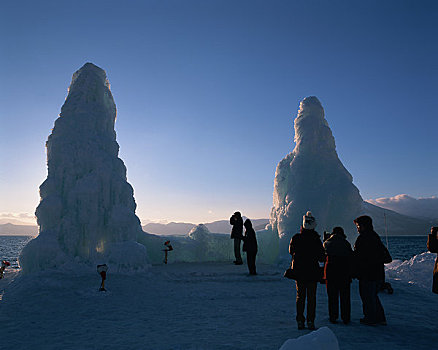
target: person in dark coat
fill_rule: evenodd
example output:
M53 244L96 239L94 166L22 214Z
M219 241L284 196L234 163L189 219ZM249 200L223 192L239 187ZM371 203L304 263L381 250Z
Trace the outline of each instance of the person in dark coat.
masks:
M316 311L316 294L317 284L322 278L321 270L319 266L319 262L324 262L325 258L325 252L319 234L315 231L316 221L309 210L303 217L303 224L299 233L295 234L290 241L289 252L292 256L292 262L291 267L296 274L296 287L297 291L296 302L296 310L297 314L296 318L299 329L304 329L304 325L306 318L308 329L312 330L316 329L314 324ZM307 297L307 317L304 317L304 313L306 297Z
M381 241L380 237L374 230L371 217L365 215L359 217L354 220L359 234L354 246L354 258L356 270L355 275L359 280L359 291L363 306L363 310L364 318L360 319L360 322L367 325L378 325L376 324L386 325L386 319L383 307L378 296L378 291L385 278L384 263L388 263L392 261L388 251Z
M330 237L323 244L326 254L326 262L324 268L324 278L326 281L326 286L328 297L329 318L331 323L336 323L339 315L339 300L340 298L341 318L346 325L350 322L351 308L350 294L351 274L351 268L353 253L350 243L347 241L346 236L342 227L335 227Z
M438 227L432 227L431 230L431 234L428 235L427 247L430 252L434 253L438 253L438 232ZM438 294L438 254L437 255L437 256L434 267L433 274L433 284L432 289L433 293L434 293Z
M250 275L256 275L256 256L258 249L257 241L255 232L252 226L250 219L246 219L244 223L245 230L245 234L243 237L243 251L246 252L247 258L247 263Z
M240 250L242 237L243 237L242 232L243 234L243 220L240 212L236 211L231 217L230 219L230 223L232 226L231 236L230 238L234 240L234 253L235 257L234 264L238 265L242 265L243 263Z

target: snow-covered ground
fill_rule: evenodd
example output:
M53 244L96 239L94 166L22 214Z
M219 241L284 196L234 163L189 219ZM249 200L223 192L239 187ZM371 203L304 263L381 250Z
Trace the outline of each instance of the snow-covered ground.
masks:
M49 271L24 276L12 270L6 270L6 278L0 281L0 348L7 350L30 349L236 349L268 349L293 348L286 341L308 334L309 330L297 331L295 319L295 288L292 282L282 277L283 269L272 265L258 265L259 276L248 276L246 267L224 262L205 263L179 263L152 266L147 272L130 275L116 274L108 271L107 292L98 292L100 281L98 273ZM394 295L380 294L388 320L388 326L369 327L358 324L362 313L357 281L352 283L352 325L329 324L326 293L323 285L318 286L316 326L320 327L319 332L306 338L315 341L318 335L323 340L313 344L324 344L324 339L331 340L328 328L335 334L341 350L384 349L436 349L438 342L438 297L430 291L434 254L426 253L431 259L414 259L410 267L427 271L428 288L425 281L416 281L411 276L407 281L400 272L398 281L388 277L395 290ZM395 263L389 275L397 274ZM301 338L296 344L304 344L308 340ZM294 349L307 349L304 345Z

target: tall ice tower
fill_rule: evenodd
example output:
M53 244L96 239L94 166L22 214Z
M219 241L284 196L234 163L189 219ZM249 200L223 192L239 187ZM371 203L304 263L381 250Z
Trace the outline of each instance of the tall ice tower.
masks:
M310 210L316 219L317 223L316 229L321 235L324 230L331 230L335 226L342 226L348 235L355 231L353 221L363 210L363 201L357 188L353 183L352 176L343 165L337 155L334 137L324 115L324 110L320 102L316 97L312 96L301 101L297 117L294 122L296 147L277 166L274 183L273 204L270 217L270 223L273 231L278 233L281 239L288 243L292 234L299 232L303 215Z
M36 214L40 232L38 237L30 242L23 250L19 260L24 273L49 268L59 268L77 263L92 266L96 263L107 263L114 271L139 271L148 268L146 248L137 242L137 235L142 232L139 219L135 214L136 205L133 195L133 189L127 181L125 164L118 156L119 149L114 128L116 117L116 108L105 71L91 63L87 63L73 75L67 97L46 144L48 172L47 178L40 186L41 201L36 210Z

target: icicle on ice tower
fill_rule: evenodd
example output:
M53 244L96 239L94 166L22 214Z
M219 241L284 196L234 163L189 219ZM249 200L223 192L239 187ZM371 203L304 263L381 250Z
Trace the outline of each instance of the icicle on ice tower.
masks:
M116 108L105 71L90 63L86 63L81 69L74 73L64 105L46 144L47 152L48 177L40 186L41 201L36 211L40 234L24 248L20 257L20 264L25 273L47 268L56 268L73 263L83 263L91 267L96 263L107 263L113 271L128 271L143 270L148 267L146 248L137 242L137 235L142 232L140 222L135 213L136 205L133 195L133 190L126 178L126 168L123 162L118 156L119 149L114 128L116 116Z
M363 201L356 186L352 182L352 177L340 161L336 151L335 141L329 126L324 116L324 110L319 100L315 97L307 97L300 104L299 111L294 123L296 147L277 166L274 183L273 204L270 217L270 223L273 230L288 243L292 234L298 232L302 222L302 216L310 209L317 221L317 230L321 235L323 230L331 230L335 226L343 226L347 234L352 234L355 230L352 220L363 211Z

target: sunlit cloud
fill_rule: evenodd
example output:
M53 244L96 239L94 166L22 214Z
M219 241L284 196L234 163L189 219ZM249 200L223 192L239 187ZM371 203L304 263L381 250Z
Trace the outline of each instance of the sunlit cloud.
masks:
M140 219L141 223L141 225L146 225L150 223L167 224L169 223L169 221L165 219Z
M415 198L410 196L406 194L400 194L393 197L386 197L366 200L370 203L406 215L417 217L436 219L438 218L438 196L434 196L425 198Z

